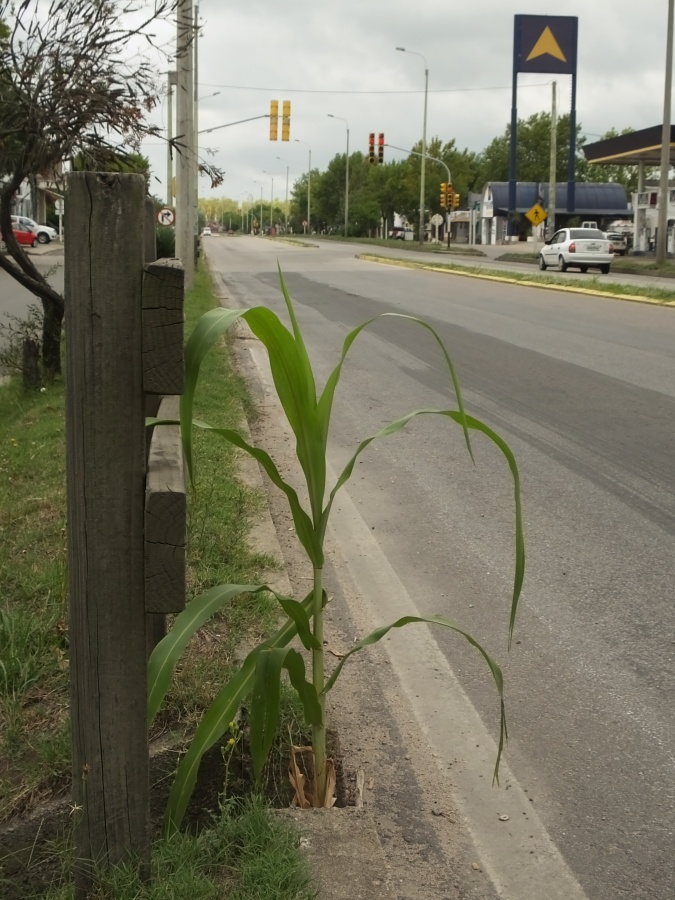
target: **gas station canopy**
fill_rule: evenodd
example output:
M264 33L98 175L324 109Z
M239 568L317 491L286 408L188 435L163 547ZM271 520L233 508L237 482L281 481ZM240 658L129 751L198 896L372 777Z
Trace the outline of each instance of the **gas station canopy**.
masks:
M648 128L585 145L582 149L587 161L591 163L598 163L622 165L637 165L642 162L646 166L654 166L659 167L661 163L662 129L661 124ZM670 158L672 163L675 147L675 126L671 126L670 133Z

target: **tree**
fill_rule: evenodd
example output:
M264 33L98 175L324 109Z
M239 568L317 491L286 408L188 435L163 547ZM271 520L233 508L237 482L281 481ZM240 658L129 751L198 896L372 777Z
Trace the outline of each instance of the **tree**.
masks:
M159 19L170 23L175 14L176 0L22 0L0 0L0 21L6 22L8 35L0 41L0 227L5 238L8 256L0 255L0 267L41 299L44 313L42 341L43 366L48 374L60 373L60 343L65 299L51 287L13 237L10 217L12 200L23 181L30 177L56 178L67 160L79 156L85 166L104 169L114 161L137 154L141 139L161 134L159 127L147 123L145 116L157 103L157 52L164 53L154 34ZM221 173L212 169L212 181L217 184Z
M549 182L550 154L551 115L547 112L534 113L526 120L518 120L517 141L517 181ZM479 189L489 181L509 181L510 127L509 123L502 135L496 137L480 155L478 168L476 185ZM565 181L567 177L569 150L569 113L558 118L557 125L556 181ZM577 158L577 173L582 176L577 180L585 180L586 163L580 152L586 138L581 135L581 125L577 125L577 134L575 150Z

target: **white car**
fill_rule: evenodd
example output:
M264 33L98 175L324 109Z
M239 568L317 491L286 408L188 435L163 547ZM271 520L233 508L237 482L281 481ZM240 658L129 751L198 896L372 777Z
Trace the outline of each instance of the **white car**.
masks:
M614 257L614 249L612 244L599 229L583 228L564 228L558 230L542 249L539 256L539 268L544 271L549 267L554 267L563 272L570 268L579 268L583 274L590 268L598 268L604 274L608 274Z
M211 236L212 232L210 227L204 227L202 231L202 236Z
M15 216L11 216L13 227L16 229L18 225L21 230L31 232L36 235L38 243L45 244L57 238L58 234L56 230L50 226L46 225L40 225L30 218L22 216Z

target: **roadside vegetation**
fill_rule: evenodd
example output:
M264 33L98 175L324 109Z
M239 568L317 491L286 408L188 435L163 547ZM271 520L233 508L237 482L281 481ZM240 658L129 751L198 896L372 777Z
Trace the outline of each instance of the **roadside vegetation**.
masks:
M577 289L581 292L591 290L603 294L620 297L639 297L665 304L675 303L675 290L640 285L620 284L607 282L598 278L586 278L576 281L568 276L551 275L537 272L525 273L512 270L487 267L482 267L438 261L432 264L405 260L398 260L372 253L362 257L391 265L400 265L404 267L440 270L455 274L467 274L485 278L503 279L510 282L548 286L559 286L571 291Z
M19 377L0 387L0 649L0 856L4 842L2 825L30 813L38 803L70 791L70 742L68 708L68 647L65 506L64 386L58 378L39 391L24 392ZM143 886L129 868L102 874L101 900L172 897L204 900L224 896L235 898L309 898L314 896L295 838L287 827L270 815L264 801L251 795L252 784L239 776L246 749L233 722L230 752L219 769L217 793L228 777L230 789L210 827L199 834L181 835L155 844L152 863L156 881ZM204 461L189 505L188 597L224 581L254 582L277 563L247 546L251 522L263 499L237 479L237 450L217 446L211 435L197 435L200 458ZM276 608L266 595L244 595L201 630L188 648L151 737L175 728L189 733L236 662L240 646L261 640L276 621ZM24 878L3 880L4 867L0 859L0 897L71 899L72 852L67 831L56 844L39 845L38 835ZM234 427L242 424L243 411L255 415L244 383L232 367L224 342L219 351L208 356L195 400L195 414ZM209 275L202 269L186 302L187 334L201 315L216 304ZM286 718L293 728L297 710L286 702ZM41 886L46 872L54 883L48 894Z

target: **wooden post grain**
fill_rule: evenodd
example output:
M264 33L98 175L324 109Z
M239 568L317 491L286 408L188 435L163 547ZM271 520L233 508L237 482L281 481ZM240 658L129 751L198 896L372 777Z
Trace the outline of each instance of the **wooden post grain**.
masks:
M145 606L150 619L155 618L154 614L178 613L185 607L186 581L185 549L186 543L186 496L183 454L179 425L165 425L155 428L150 449L146 482L145 505ZM159 419L177 419L179 410L179 397L167 396L162 401L158 415Z
M144 519L144 416L141 334L145 183L142 175L83 173L69 175L66 211L66 285L68 558L69 562L72 748L78 897L86 894L92 875L91 862L115 865L136 856L145 872L148 864L148 756L143 537Z

